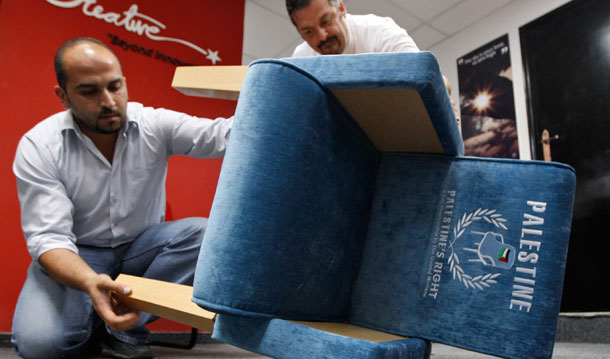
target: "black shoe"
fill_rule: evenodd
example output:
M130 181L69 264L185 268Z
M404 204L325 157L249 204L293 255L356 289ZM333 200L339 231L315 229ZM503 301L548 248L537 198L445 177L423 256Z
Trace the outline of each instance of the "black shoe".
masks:
M123 342L109 334L106 330L102 329L100 335L100 343L105 350L112 358L131 359L150 359L154 358L154 354L148 345L135 345Z
M98 359L102 356L103 349L101 345L97 345L99 346L84 347L82 351L78 354L68 354L61 356L61 359Z
M102 354L103 349L101 344L96 334L90 338L90 340L86 343L79 349L77 354L67 354L60 357L63 359L98 359Z

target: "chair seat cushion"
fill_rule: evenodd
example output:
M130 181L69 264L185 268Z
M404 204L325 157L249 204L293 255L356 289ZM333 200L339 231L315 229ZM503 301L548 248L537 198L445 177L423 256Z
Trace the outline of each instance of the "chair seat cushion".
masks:
M568 166L550 162L395 153L384 153L380 164L361 267L353 289L350 322L496 355L517 358L547 358L551 356L560 306L574 196L575 179L574 170Z

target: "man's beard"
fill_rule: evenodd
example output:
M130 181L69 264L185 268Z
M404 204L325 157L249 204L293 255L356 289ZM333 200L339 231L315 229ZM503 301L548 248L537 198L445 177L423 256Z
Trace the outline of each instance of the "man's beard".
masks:
M340 48L339 50L339 41L338 36L334 35L329 37L325 40L319 43L317 47L318 47L319 52L322 54L339 54L341 50ZM334 41L337 45L338 52L334 52L330 53L324 52L324 46L328 44L332 44Z
M109 134L119 132L123 124L124 120L124 116L122 114L117 111L109 109L103 109L97 117L98 121L96 121L96 131L103 134ZM118 116L119 118L119 126L115 128L111 128L107 129L103 128L100 127L100 120L102 117L106 117L107 116Z
M94 124L89 121L84 121L78 117L73 115L76 122L80 124L80 126L84 127L93 132L101 134L111 134L119 132L124 122L124 117L119 112L109 109L105 109L95 116L95 120ZM119 116L119 126L105 127L101 126L102 121L104 116Z

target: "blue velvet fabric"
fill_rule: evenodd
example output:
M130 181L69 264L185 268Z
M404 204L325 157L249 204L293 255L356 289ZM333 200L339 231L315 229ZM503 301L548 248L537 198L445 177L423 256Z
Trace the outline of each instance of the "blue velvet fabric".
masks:
M347 337L319 330L299 324L280 319L253 318L225 314L217 316L212 338L221 341L231 343L244 349L277 358L284 358L288 359L299 358L366 359L424 359L429 357L430 351L430 343L422 339L412 338L379 343Z
M238 104L229 146L224 160L195 275L194 301L215 312L263 316L280 315L290 319L329 320L346 320L349 314L350 294L359 266L372 194L374 176L379 160L379 154L366 136L339 105L314 78L290 65L279 63L254 65L249 71ZM286 98L303 99L295 102Z
M385 153L379 168L362 264L352 297L351 322L497 355L519 358L547 358L551 356L559 311L574 196L575 177L572 169L564 165L543 162Z
M456 127L450 106L441 99L445 86L429 54L372 54L254 62L246 77L238 103L234 125L196 269L193 302L220 315L215 335L227 342L273 356L312 357L291 352L286 343L298 343L312 333L271 318L303 320L346 321L411 337L418 337L497 355L519 358L547 358L551 355L558 313L572 211L575 179L572 168L553 163L398 153L380 153L330 92L329 87L340 88L342 81L352 82L349 86L392 86L395 77L405 79L403 84L416 87L425 103L435 103L442 116L427 108L448 149L460 153L461 139L456 144L451 128ZM313 336L338 357L357 357L362 344L317 333ZM250 342L249 332L266 338L259 343ZM413 348L408 344L401 355L407 355ZM254 328L240 334L238 326ZM420 67L411 64L420 58Z
M447 155L464 155L464 146L451 104L447 89L444 83L438 62L433 54L429 52L418 52L416 53L385 53L363 54L336 56L321 56L302 58L290 58L282 59L283 62L291 63L308 72L330 89L365 89L369 88L380 89L412 89L418 92L425 106L433 126ZM275 60L260 60L257 62L266 62Z

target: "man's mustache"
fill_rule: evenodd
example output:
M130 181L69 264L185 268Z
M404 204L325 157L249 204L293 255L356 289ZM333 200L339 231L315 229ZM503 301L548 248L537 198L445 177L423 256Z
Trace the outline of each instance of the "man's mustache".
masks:
M120 112L118 110L108 109L110 108L105 108L99 113L98 118L104 117L115 116L121 116Z
M334 41L338 41L338 40L337 36L334 35L327 38L327 39L323 41L318 44L318 49L320 49L320 50L326 45Z

